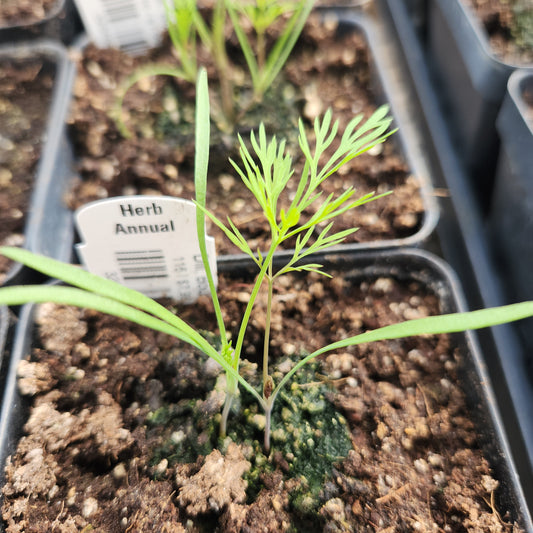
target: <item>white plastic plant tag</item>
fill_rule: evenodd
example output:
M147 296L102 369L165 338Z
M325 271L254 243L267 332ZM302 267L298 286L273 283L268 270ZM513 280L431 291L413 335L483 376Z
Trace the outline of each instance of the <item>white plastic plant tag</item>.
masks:
M76 245L80 260L88 271L118 282L154 298L169 297L184 303L193 303L200 295L209 293L207 278L201 257L196 228L196 205L190 201L171 197L157 196L125 196L91 202L78 209L75 214L75 222L82 242ZM206 237L210 267L216 282L216 258L214 238Z
M162 33L166 29L165 0L75 0L75 3L89 38L97 46L103 48L112 47L119 48L134 55L138 55L159 44Z

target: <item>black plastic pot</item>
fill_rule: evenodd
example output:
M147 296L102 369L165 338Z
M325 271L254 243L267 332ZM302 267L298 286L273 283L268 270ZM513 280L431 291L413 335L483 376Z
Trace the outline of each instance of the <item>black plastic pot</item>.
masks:
M0 25L0 43L9 43L40 38L47 38L64 42L65 43L71 43L72 41L81 30L82 26L73 0L57 0L54 4L42 19L35 21L31 20L27 21L23 20L18 21L4 25Z
M464 6L461 0L428 0L427 60L435 81L435 90L439 91L442 98L444 113L449 121L455 146L466 168L475 190L482 209L486 210L491 197L498 147L498 139L495 123L505 92L508 77L518 66L500 61L491 50L487 34L470 9ZM529 69L533 72L533 65L524 65Z
M474 334L468 332L456 336L456 342L464 364L460 373L464 378L464 388L480 437L480 444L491 464L495 476L501 484L497 492L498 498L497 507L509 511L511 519L519 522L525 531L533 531L533 527L520 485L520 475L512 462L506 438L502 428L501 415L496 404L491 384ZM375 252L322 256L321 261L328 270L335 269L344 271L346 279L355 283L380 277L391 277L399 280L420 282L439 298L442 313L465 310L465 305L459 283L447 265L430 253L415 250ZM0 462L1 466L0 479L3 479L3 470L7 456L14 452L17 441L22 433L22 427L28 414L28 399L20 396L17 389L17 364L30 353L33 335L33 306L25 306L22 311L15 339L0 419ZM250 263L232 264L232 272L237 275L254 271ZM221 265L221 270L225 270L227 266Z
M411 234L405 237L343 244L336 247L336 251L350 252L354 250L382 249L409 246L421 246L431 238L439 218L439 213L432 184L430 178L429 165L426 155L421 148L422 143L419 132L414 125L405 104L405 91L402 85L402 74L390 59L387 48L392 45L379 30L372 15L365 13L365 9L359 9L358 1L356 8L341 9L321 6L318 11L324 18L333 17L339 21L339 34L354 33L361 34L368 45L371 76L377 103L389 103L394 120L394 126L399 130L386 142L395 143L399 154L407 163L410 173L418 182L424 209L423 218ZM219 262L240 260L244 257L240 254L220 255ZM88 44L87 36L82 36L77 44L81 50ZM293 255L291 251L278 251L281 256ZM360 2L364 8L370 2Z
M509 78L507 92L497 122L501 143L494 191L489 222L495 245L498 264L511 296L514 300L533 299L533 115L533 72L518 69ZM528 354L533 350L533 322L525 321L521 329ZM526 94L529 94L529 105L526 99Z
M71 88L73 81L73 66L68 58L66 49L58 43L45 40L40 40L30 43L22 43L14 45L5 45L0 48L0 57L22 63L39 58L42 62L44 71L53 72L54 84L49 108L42 111L47 118L38 165L36 169L28 213L25 214L24 247L32 251L66 261L70 260L73 237L71 214L63 203L63 196L68 182L73 174L73 155L66 137L65 122L70 100ZM4 284L10 284L28 281L28 272L15 264L7 274Z

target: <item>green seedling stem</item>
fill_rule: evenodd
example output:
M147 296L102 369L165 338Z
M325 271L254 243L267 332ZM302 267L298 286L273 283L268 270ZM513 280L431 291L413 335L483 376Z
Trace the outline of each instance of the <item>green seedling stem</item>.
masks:
M233 0L215 0L210 21L206 20L198 7L196 0L174 0L165 3L167 26L171 41L175 49L179 66L167 65L148 65L140 68L120 84L111 114L121 134L128 139L132 134L123 120L122 111L125 96L129 89L143 78L156 75L167 75L176 77L192 83L196 82L198 70L198 45L203 45L211 58L217 72L220 103L211 109L218 128L231 134L241 113L263 99L265 93L284 67L301 33L316 0L279 1L275 0L257 0L249 3ZM237 37L252 82L254 98L237 114L236 105L237 96L235 87L236 69L226 50L226 33L228 19ZM280 33L268 51L266 35L275 24L281 27ZM250 24L256 38L250 38L247 29Z
M217 321L221 347L218 351L202 334L154 300L136 291L72 265L67 264L17 248L1 246L0 254L66 283L71 287L46 285L5 287L0 289L0 304L11 305L49 301L93 309L129 320L180 339L206 354L220 364L226 374L226 398L221 417L220 432L224 437L232 405L240 386L252 394L265 413L264 449L267 454L270 450L271 416L275 402L280 392L303 366L320 355L358 344L420 335L450 333L489 327L533 316L533 300L496 308L416 319L366 332L325 346L304 357L276 383L268 371L273 286L279 277L290 272L315 272L328 276L320 264L305 261L314 254L341 243L355 229L332 233L333 220L343 212L384 196L370 194L354 200L354 189L349 189L336 198L322 196L319 185L346 162L385 140L391 133L387 106L381 107L365 123L360 116L354 118L340 137L339 147L322 167L319 162L325 151L338 136L338 122L333 122L330 112L315 121L315 139L313 144L308 142L302 123L300 127L300 147L306 161L300 176L296 177L290 157L286 154L284 141L278 143L275 137L268 140L263 127L251 135L252 154L241 138L241 164L233 163L234 168L256 199L271 228L271 244L266 252L252 251L246 240L229 218L223 223L206 209L206 200L210 121L209 98L206 71L200 68L197 84L195 179L198 239ZM229 341L208 258L205 235L205 214L209 217L241 251L252 258L259 270L240 324L235 346ZM262 387L257 391L239 372L243 343L253 307L264 283L267 289L267 312L263 353ZM289 237L297 240L291 256L276 272L273 267L274 254ZM299 179L296 195L286 212L278 207L278 200L289 179ZM303 211L315 202L319 206L309 220L303 221Z

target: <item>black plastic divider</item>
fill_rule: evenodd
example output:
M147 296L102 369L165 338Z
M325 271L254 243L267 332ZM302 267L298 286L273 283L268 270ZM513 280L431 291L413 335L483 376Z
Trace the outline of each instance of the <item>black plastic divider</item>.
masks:
M496 261L501 273L507 290L512 300L533 299L533 123L529 118L528 94L533 94L533 71L516 70L509 78L507 91L497 121L497 127L501 141L494 191L488 222L489 233L494 244ZM531 375L533 376L533 319L521 321L517 326L529 361Z
M16 322L16 318L12 310L5 306L0 306L0 398L3 394L4 388L4 384L6 380L9 364L9 356L11 349L11 344Z
M424 52L404 2L397 0L380 0L379 8L387 21L388 27L400 42L402 68L412 79L413 97L419 102L421 119L429 141L427 145L435 164L434 184L447 187L450 200L441 215L441 220L437 229L444 257L457 272L465 290L469 308L498 306L507 303L504 289L493 264L491 244L469 181L455 151L426 67ZM480 334L479 338L485 364L495 385L495 398L499 407L515 464L519 466L517 471L531 512L533 508L533 418L530 413L533 402L533 387L529 377L524 354L514 327L510 325L501 325Z
M21 308L11 350L11 357L8 365L0 410L0 487L3 487L5 478L5 466L7 457L15 450L18 441L23 433L23 424L28 414L28 401L19 394L17 386L17 368L19 360L31 351L31 338L26 337L20 333L28 329L33 319L32 313L33 305L26 305ZM0 531L4 530L0 521Z

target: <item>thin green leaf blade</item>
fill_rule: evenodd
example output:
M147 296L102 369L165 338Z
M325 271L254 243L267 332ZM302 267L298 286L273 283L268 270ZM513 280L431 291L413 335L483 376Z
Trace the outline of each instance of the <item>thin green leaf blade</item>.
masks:
M195 330L187 326L190 330L186 330L168 323L140 310L99 294L93 294L81 289L70 287L46 285L31 285L29 286L16 286L0 288L0 305L21 305L29 303L39 303L52 302L84 308L88 308L127 320L149 328L175 337L196 347L221 365L226 371L261 402L261 397L257 392L232 366L210 343Z
M173 325L152 315L114 299L98 294L91 293L79 288L47 285L28 285L7 287L0 289L0 305L21 305L32 302L37 303L52 302L84 308L88 308L125 319L150 328L176 337L198 348L213 357L218 357L216 350L197 332L188 326L184 329L178 325Z
M528 318L533 316L533 300L510 305L467 312L427 317L403 322L386 326L338 341L323 347L310 354L297 363L284 377L277 386L272 396L276 396L279 391L304 364L325 353L340 349L365 343L397 339L421 335L430 335L456 333L495 326Z
M199 246L203 264L214 308L221 339L223 346L227 341L225 326L217 294L215 281L209 260L206 241L205 218L207 187L207 180L210 144L210 110L207 71L203 67L199 72L197 83L195 136L195 169L194 173L196 201L196 221Z
M116 282L99 276L86 271L80 267L58 261L54 259L36 254L24 249L15 247L0 247L0 253L11 260L21 263L49 277L57 279L69 284L123 303L143 310L164 320L173 323L180 320L164 307L145 295Z
M474 311L421 318L387 326L339 341L339 347L345 347L362 343L403 338L412 336L442 334L462 332L469 330L481 329L519 320L533 316L533 300L500 307L484 309ZM326 351L334 348L325 347Z

